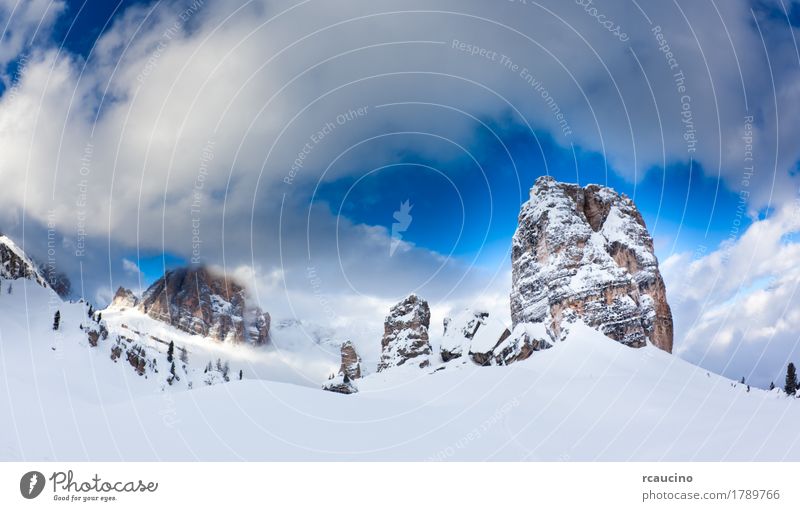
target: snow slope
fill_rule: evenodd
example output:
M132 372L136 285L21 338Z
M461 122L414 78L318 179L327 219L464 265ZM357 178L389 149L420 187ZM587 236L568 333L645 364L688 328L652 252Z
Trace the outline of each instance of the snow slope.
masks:
M50 311L23 310L27 300L0 294L0 439L0 460L646 460L800 460L800 402L775 392L751 390L691 365L652 346L632 350L582 325L573 325L567 340L508 367L480 367L460 361L422 369L404 365L358 380L359 394L342 395L298 385L255 379L163 392L155 380L141 378L128 365L109 363L107 351L89 347L80 337L70 334L57 342L52 335ZM62 307L62 329L76 333L83 316L82 303ZM13 291L41 302L52 291L18 280Z

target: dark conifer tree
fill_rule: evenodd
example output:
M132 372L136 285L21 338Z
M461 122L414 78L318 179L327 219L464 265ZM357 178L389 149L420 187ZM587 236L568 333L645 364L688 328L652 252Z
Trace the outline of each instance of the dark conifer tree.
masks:
M167 356L168 362L173 362L174 356L174 342L170 341L167 353Z
M797 378L796 369L793 363L789 363L787 369L784 391L785 391L787 395L794 395L797 390L798 382Z
M60 324L61 314L60 316L60 311L56 311L54 317L53 326L53 330L59 330Z

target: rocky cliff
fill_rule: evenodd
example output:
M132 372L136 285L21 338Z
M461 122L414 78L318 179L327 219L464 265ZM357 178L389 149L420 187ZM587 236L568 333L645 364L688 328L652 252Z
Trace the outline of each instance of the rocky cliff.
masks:
M49 287L43 275L39 272L35 263L29 258L25 254L11 239L4 235L0 235L0 278L7 279L12 279L25 278L31 280L44 287Z
M378 368L379 371L411 362L422 368L430 365L431 346L429 342L430 310L427 302L413 294L391 308L389 315L385 318L381 358Z
M130 290L119 286L109 306L111 308L122 310L129 308L135 308L138 304L138 297Z
M664 285L654 252L652 239L638 210L631 200L609 188L596 185L582 186L560 183L549 177L540 177L530 191L530 200L522 206L517 230L513 238L511 312L513 324L545 323L551 341L563 338L570 319L580 318L588 325L598 329L607 336L632 347L642 347L648 342L671 353L673 341L673 325Z
M337 375L331 375L327 383L322 386L324 390L345 394L351 394L359 392L353 381L362 377L361 364L361 360L356 351L351 341L347 341L342 344L340 349L341 357L341 363L339 371Z
M223 342L249 342L256 345L265 344L269 340L270 315L255 307L247 307L244 287L223 275L219 275L204 267L191 267L169 271L147 289L136 305L142 311L150 316L187 332L210 337ZM131 304L130 293L123 289L118 292L115 298L121 304Z

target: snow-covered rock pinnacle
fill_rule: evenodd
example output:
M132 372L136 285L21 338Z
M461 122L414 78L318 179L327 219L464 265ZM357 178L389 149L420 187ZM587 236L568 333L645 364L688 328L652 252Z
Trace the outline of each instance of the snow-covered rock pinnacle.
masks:
M361 378L362 373L360 364L361 360L356 351L351 341L345 341L341 347L341 365L337 375L333 375L323 387L324 390L345 394L352 394L359 391L352 381Z
M341 347L341 364L339 372L341 374L346 375L351 379L356 379L361 378L362 373L360 364L361 360L356 351L351 341L345 341Z
M410 361L420 367L425 367L430 364L431 346L429 342L430 310L426 301L412 294L390 309L390 314L385 318L384 335L382 341L382 353L378 371L382 371L389 368L402 365Z
M190 267L169 271L146 290L137 306L139 310L154 318L165 322L183 331L208 337L224 342L247 342L257 345L265 344L269 339L270 316L256 307L247 307L244 287L222 275L218 275L204 267ZM128 300L122 296L120 300Z
M539 177L530 192L530 200L522 206L517 230L513 238L511 310L513 326L528 323L544 323L552 340L562 339L570 321L578 318L607 336L631 347L642 347L648 341L665 351L671 352L673 343L673 325L664 285L654 252L652 239L636 206L629 198L609 188L597 185L581 186L556 182L552 177Z

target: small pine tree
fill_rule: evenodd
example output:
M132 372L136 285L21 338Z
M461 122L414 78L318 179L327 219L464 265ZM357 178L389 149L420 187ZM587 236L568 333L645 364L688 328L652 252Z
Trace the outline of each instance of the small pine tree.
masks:
M789 363L787 367L787 371L784 390L787 395L793 395L797 392L798 383L796 369L793 363Z
M92 305L90 303L88 310L87 315L90 319L93 316L94 312Z
M167 353L167 358L168 362L173 362L174 358L174 342L170 341Z
M745 377L743 376L740 381L740 383L744 385L745 383Z
M102 320L102 313L98 313L97 316L97 321L99 324Z
M53 330L55 331L59 330L60 324L61 314L60 316L60 311L57 310L55 313L53 323Z
M770 391L774 390L775 387L774 382L771 382L769 388Z
M241 381L243 378L243 372L240 368L239 375L239 380Z

